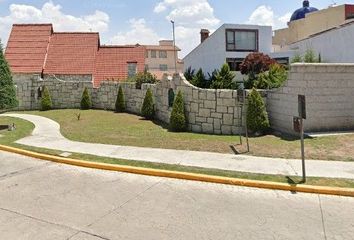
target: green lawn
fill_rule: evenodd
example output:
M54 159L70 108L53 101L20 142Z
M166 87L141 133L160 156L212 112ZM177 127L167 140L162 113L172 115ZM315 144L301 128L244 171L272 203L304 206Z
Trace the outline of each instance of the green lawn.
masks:
M212 169L174 165L137 161L126 160L122 159L115 159L95 156L84 154L73 153L70 157L76 159L114 164L143 167L149 168L170 170L175 171L187 172L205 174L219 176L268 181L280 182L285 183L289 182L287 176L263 174L257 174L241 172ZM16 131L11 131L4 130L0 131L0 144L12 146L32 151L54 155L60 155L61 151L39 148L26 146L14 143L17 140L26 136L30 135L34 128L33 124L27 121L15 118L5 117L0 117L0 124L7 124L14 123L17 127ZM345 187L354 188L354 180L346 179L340 179L318 178L310 177L306 184L311 185L326 186ZM296 182L300 181L300 178L291 176L293 177L290 178ZM53 113L57 114L61 111L53 111ZM46 112L40 114L47 114L52 112ZM214 137L222 138L219 135ZM144 121L145 125L149 122ZM91 112L91 111L83 113L85 114Z
M52 119L58 122L61 126L61 131L63 135L69 139L79 141L95 143L161 148L187 150L206 151L225 153L233 153L232 146L240 153L245 152L245 146L239 146L239 136L224 136L190 133L177 133L169 132L164 125L155 123L141 119L141 117L135 115L123 113L119 114L108 111L92 110L87 111L73 110L55 110L46 112L32 111L26 113L34 114L44 116ZM306 158L311 159L333 160L348 161L354 161L354 134L352 135L324 137L305 140L306 148ZM286 158L300 158L300 141L297 139L285 139L272 135L268 135L262 137L250 138L250 155ZM81 112L81 120L78 121L76 115Z

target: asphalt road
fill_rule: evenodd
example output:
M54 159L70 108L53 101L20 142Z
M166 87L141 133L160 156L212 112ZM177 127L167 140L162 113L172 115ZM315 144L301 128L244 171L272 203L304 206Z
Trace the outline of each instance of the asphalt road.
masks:
M354 198L339 197L310 194L294 194L282 191L263 190L189 181L143 176L75 167L43 161L4 152L0 152L0 239L37 239L63 240L136 239L152 240L161 239L233 239L339 239L354 239Z

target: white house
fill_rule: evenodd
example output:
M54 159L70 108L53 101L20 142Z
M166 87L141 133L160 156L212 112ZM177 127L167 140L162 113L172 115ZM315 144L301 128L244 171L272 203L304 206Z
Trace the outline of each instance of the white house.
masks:
M197 69L202 68L204 72L210 73L219 68L226 62L228 63L232 71L239 71L239 65L247 55L253 52L261 52L267 54L281 63L288 63L293 54L292 52L273 52L272 39L272 27L270 26L249 25L241 24L224 24L209 36L209 31L205 29L201 29L201 43L184 58L184 66L185 70L190 67L193 69Z

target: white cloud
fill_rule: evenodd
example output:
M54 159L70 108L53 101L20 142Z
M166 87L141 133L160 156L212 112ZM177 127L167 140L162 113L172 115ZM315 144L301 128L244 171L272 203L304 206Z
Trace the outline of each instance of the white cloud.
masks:
M134 18L129 20L130 28L131 29L127 32L120 32L111 39L112 44L137 44L135 43L144 44L158 44L158 41L160 38L156 32L152 29L147 26L145 19L141 18L142 19L136 19Z
M44 3L41 9L37 8L33 6L21 4L11 4L9 8L10 14L7 16L0 17L0 36L6 43L12 24L17 23L53 23L55 31L92 31L103 32L108 30L109 20L110 22L109 16L104 12L96 10L93 14L77 17L63 13L61 5L56 5L51 1Z
M273 10L270 6L262 5L253 11L249 18L247 22L248 24L265 25L271 26L275 29L284 28L289 20L291 16L290 12L280 17L276 15L275 14Z
M167 21L173 20L176 24L176 43L182 50L182 56L186 55L189 52L199 44L200 38L199 33L201 28L208 28L211 32L220 24L220 20L214 15L214 10L207 0L196 0L192 1L188 0L164 0L158 3L157 3L154 9L154 13L165 13Z

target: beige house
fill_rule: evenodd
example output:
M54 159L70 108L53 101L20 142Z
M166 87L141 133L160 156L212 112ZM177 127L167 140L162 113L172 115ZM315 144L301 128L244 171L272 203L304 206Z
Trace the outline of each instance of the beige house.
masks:
M332 6L322 10L317 10L316 8L310 7L309 1L303 1L303 7L295 11L291 19L288 23L288 28L280 29L274 31L273 42L274 48L283 48L290 44L294 43L309 37L312 35L320 33L339 26L350 20L354 18L354 5L345 4L338 6Z
M143 45L146 49L145 56L145 68L150 72L154 74L160 79L164 73L173 74L177 67L177 72L183 72L183 61L178 59L178 52L181 50L176 46L175 48L172 40L161 40L158 45Z

